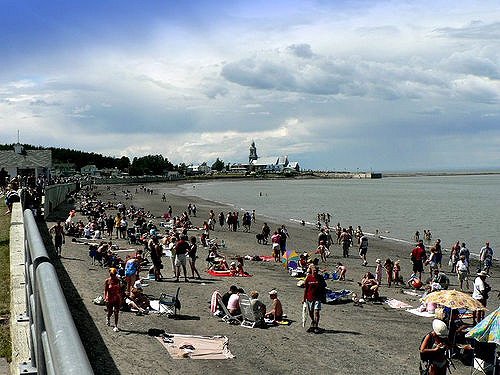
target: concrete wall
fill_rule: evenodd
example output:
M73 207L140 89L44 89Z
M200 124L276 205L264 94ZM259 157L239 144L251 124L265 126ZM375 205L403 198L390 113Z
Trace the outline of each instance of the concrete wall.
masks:
M45 188L44 205L44 216L45 218L49 217L52 212L63 202L64 202L68 194L74 192L77 188L77 183L68 183L66 184L62 184L52 185Z
M18 320L18 316L26 314L25 272L24 230L23 214L22 212L21 203L14 203L11 216L10 239L10 310L11 314L10 321L10 328L12 348L11 374L19 374L19 365L23 362L28 362L31 356L29 344L30 326L29 321L23 320Z

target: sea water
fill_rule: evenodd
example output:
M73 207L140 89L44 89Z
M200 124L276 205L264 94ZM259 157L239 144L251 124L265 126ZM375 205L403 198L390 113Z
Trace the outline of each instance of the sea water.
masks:
M183 185L187 193L211 200L233 205L235 210L250 211L255 209L257 214L265 216L284 224L304 220L310 225L315 225L317 221L317 213L331 213L331 227L340 222L343 227L360 225L365 232L373 233L377 230L380 235L403 242L402 246L409 246L417 229L422 239L424 229L432 232L433 240L440 238L445 248L450 248L456 241L465 242L470 250L476 254L487 240L493 248L499 247L496 257L500 252L500 236L498 231L500 222L500 175L469 175L459 176L394 177L378 179L339 179L239 180L207 182Z

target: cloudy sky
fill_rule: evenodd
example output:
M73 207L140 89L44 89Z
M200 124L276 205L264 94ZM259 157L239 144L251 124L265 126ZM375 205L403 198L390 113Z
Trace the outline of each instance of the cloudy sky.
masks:
M18 128L24 143L71 148L132 157L160 153L174 162L212 161L217 157L233 162L246 161L250 142L256 140L259 156L286 154L305 168L335 170L413 170L500 167L500 5L499 1L284 1L21 1L0 1L0 143L16 142Z

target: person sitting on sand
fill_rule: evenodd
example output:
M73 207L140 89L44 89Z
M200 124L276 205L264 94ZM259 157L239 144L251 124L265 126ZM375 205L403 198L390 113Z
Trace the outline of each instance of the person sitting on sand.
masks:
M230 267L224 257L220 257L218 263L214 266L214 270L217 271L225 271L230 270ZM233 261L234 265L234 272L236 272L236 265Z
M239 301L239 295L244 293L244 290L240 288L236 292L236 293L233 292L230 296L228 300L227 308L231 315L235 316L236 315L240 315L241 311Z
M283 317L283 310L281 302L277 297L278 292L274 289L269 292L269 296L270 298L273 302L273 308L268 312L265 315L266 318L276 321L282 321Z
M231 274L231 275L235 275L237 274L236 261L235 263L234 261L230 263L229 270Z
M338 280L345 280L345 277L347 269L341 262L338 262L336 272L338 276Z
M131 309L136 309L141 314L148 314L150 307L150 301L147 296L143 294L143 289L142 285L140 281L136 281L131 289L129 297L124 300Z
M379 296L378 290L379 288L379 284L372 273L370 272L366 272L368 273L365 273L364 277L360 283L362 292L362 298L367 299L365 298L371 297L378 300Z
M422 286L423 284L421 280L416 273L413 273L410 277L407 283L409 287L415 289L415 290L419 290Z
M247 275L249 274L245 272L243 267L244 265L244 261L243 257L239 256L237 258L237 264L236 268L237 274L242 275Z
M250 305L253 311L255 316L256 322L263 322L266 311L266 305L258 299L259 293L255 290L251 292L250 299Z

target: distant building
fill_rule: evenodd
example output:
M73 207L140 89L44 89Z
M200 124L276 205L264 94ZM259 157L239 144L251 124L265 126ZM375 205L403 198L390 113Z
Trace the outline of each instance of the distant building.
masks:
M52 171L52 175L57 176L64 176L66 177L75 175L77 172L75 163L54 163L53 166Z
M52 150L25 150L21 144L18 143L14 145L14 150L6 150L0 151L0 169L4 168L5 171L9 174L10 178L17 176L35 175L36 178L42 175L48 178L50 174L50 170L52 166Z
M300 167L298 162L288 162L288 156L280 156L259 158L257 154L257 149L254 141L252 141L249 151L249 164L240 163L231 165L230 171L236 173L243 173L251 171L266 173L296 173L300 172Z
M96 166L96 165L91 164L93 165L85 165L85 166L81 168L81 174L85 175L94 176L98 176L101 174Z
M191 165L187 166L186 171L186 173L191 175L200 174L206 174L211 172L211 168L208 166L206 162L203 163L198 165Z

